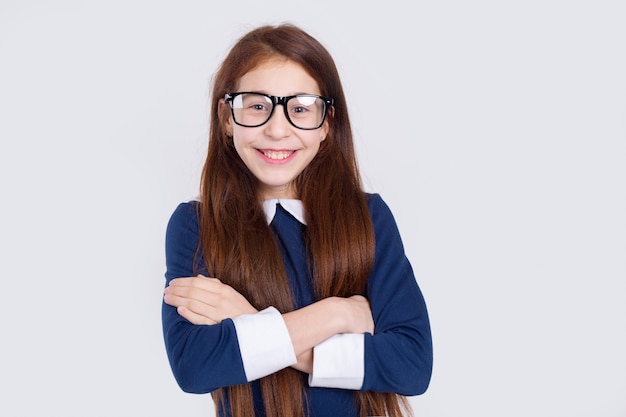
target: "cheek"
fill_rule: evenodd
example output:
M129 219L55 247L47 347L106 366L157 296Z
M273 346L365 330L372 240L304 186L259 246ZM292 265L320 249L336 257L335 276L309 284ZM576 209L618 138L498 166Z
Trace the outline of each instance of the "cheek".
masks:
M241 158L245 160L244 156L246 151L246 142L242 140L242 138L236 134L233 137L233 144L237 153L240 157Z
M240 157L240 158L245 159L244 156L245 156L246 148L239 140L234 140L234 146L237 153Z
M248 147L254 140L254 138L250 131L244 131L237 129L237 125L233 130L233 137L232 139L235 147L238 151L243 150Z
M312 131L304 137L302 137L302 141L305 143L308 148L318 148L325 137L325 132L321 130L316 130L318 131Z

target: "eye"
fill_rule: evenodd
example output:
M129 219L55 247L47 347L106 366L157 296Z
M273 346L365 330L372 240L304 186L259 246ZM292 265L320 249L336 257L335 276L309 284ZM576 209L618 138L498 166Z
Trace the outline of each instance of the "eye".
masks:
M269 103L265 97L254 96L256 97L246 97L244 101L244 107L252 111L258 111L260 112L269 110L271 103Z
M308 108L307 108L303 106L295 106L291 108L291 112L294 113L303 113L308 111Z
M254 103L256 104L251 104L249 107L250 109L258 111L265 111L268 109L266 105L258 103Z
M272 110L272 104L268 97L260 94L252 93L248 93L237 96L237 101L235 102L235 106L245 110L246 112L261 113L266 113Z

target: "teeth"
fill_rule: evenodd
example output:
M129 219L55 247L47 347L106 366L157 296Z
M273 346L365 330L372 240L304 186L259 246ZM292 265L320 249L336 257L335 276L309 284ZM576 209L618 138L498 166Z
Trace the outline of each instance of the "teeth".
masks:
M277 160L281 160L286 158L290 156L293 152L291 151L275 151L265 150L263 152L266 157L270 159Z

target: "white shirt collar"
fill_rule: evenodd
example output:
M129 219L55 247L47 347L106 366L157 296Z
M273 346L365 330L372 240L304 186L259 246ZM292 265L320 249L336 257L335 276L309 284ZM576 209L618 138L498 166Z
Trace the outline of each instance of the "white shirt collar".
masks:
M265 213L266 219L268 224L270 224L274 217L276 212L276 205L279 204L302 224L306 225L304 218L304 213L303 206L301 200L295 199L270 199L263 202L263 208Z

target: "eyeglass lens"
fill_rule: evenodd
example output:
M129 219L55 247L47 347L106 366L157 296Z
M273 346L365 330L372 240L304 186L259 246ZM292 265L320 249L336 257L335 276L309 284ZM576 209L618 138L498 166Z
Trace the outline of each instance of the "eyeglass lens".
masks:
M233 115L236 123L249 127L254 127L259 126L267 122L271 116L274 104L270 98L262 94L254 93L245 93L237 95L233 98L232 103ZM323 120L325 112L325 103L323 99L319 97L311 95L300 95L289 98L285 104L285 113L292 124L297 127L305 129L313 129L319 127Z

